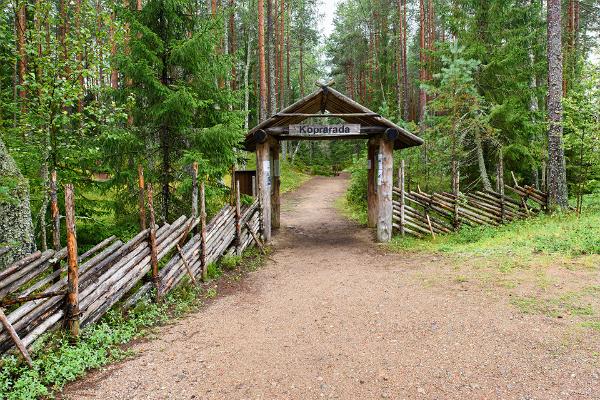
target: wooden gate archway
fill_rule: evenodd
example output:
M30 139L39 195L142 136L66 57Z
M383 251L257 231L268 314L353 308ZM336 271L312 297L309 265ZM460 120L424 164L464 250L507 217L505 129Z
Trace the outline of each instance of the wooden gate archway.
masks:
M393 150L422 145L423 140L339 92L327 85L320 85L319 89L264 121L248 132L245 139L246 150L256 152L257 178L258 194L261 206L263 234L267 243L271 238L271 228L278 228L280 224L279 154L281 141L290 140L368 139L368 226L377 228L377 241L382 242L390 241L392 233ZM304 126L299 125L303 120L329 118L343 120L345 124L332 125Z

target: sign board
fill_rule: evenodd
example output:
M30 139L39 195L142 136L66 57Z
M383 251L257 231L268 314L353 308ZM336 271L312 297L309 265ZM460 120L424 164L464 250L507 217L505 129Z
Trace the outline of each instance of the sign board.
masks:
M360 124L349 124L327 125L306 125L296 124L289 126L289 134L296 136L305 136L309 137L318 136L351 135L360 135Z

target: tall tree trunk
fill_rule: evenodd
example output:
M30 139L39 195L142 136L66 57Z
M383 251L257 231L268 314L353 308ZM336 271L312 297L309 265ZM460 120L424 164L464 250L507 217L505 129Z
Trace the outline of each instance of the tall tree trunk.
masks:
M474 133L474 136L478 161L478 164L480 175L484 189L488 190L492 190L492 186L490 182L485 163L485 159L483 149L481 137L480 133L476 130Z
M0 140L0 187L6 190L5 194L0 195L0 246L9 246L12 250L0 257L0 270L12 262L34 251L35 247L33 224L31 215L29 186L27 180L23 177L9 153L2 140Z
M426 25L425 20L426 16L425 5L424 0L420 0L420 60L419 75L420 83L423 84L427 79L426 72ZM425 117L425 111L427 98L425 90L420 85L419 90L419 122L422 123Z
M26 42L26 27L27 23L26 12L26 0L18 0L18 5L16 11L15 25L17 38L16 45L17 43L18 65L18 82L20 86L18 93L21 104L21 111L24 112L27 93L25 87L25 79L27 71Z
M267 88L265 62L265 47L264 14L264 0L257 0L258 12L258 52L259 58L260 92L259 98L260 104L259 110L260 120L263 121L267 118Z
M407 60L407 30L408 32L407 23L407 7L406 0L402 0L402 22L403 31L402 33L403 37L402 46L402 81L404 105L404 118L408 120L410 111L410 102L408 77Z
M251 37L252 36L248 35L246 51L246 59L244 73L244 103L245 119L244 126L246 132L249 128L249 120L250 116L249 112L249 97L250 93L249 82L250 64L251 60Z
M117 53L117 48L115 34L116 13L113 11L111 14L111 22L109 30L109 39L111 48L110 52L111 56L111 68L110 83L112 89L118 89L118 71L115 58Z
M568 199L563 141L562 112L562 81L563 77L562 64L561 33L561 0L547 0L548 44L547 48L548 66L548 117L549 121L548 136L548 190L550 207L558 206L565 209L568 207Z
M235 15L235 0L229 0L229 52L233 61L231 71L231 90L237 90L237 85L236 50L237 52L236 44L237 40L236 36Z
M269 76L268 77L268 87L269 91L268 95L269 99L268 109L269 117L277 112L277 95L275 87L276 81L276 74L275 48L273 10L273 0L267 0L267 45L268 67Z
M83 72L83 43L78 43L78 49L76 57L77 61L77 80L78 80L81 92L79 94L77 102L77 109L78 113L82 113L84 105L84 89L85 91ZM81 7L82 5L81 0L76 0L75 7L75 30L77 35L79 36L81 31L81 16L82 12Z
M304 86L304 65L303 54L304 48L303 50L304 44L302 37L300 40L299 53L299 78L300 92L302 99L305 95Z

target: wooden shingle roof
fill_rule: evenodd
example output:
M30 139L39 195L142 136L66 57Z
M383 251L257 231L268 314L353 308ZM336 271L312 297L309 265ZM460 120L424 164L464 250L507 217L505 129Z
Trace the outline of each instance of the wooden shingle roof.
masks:
M410 132L353 100L347 96L326 85L322 85L318 90L292 104L250 130L246 135L245 146L247 150L254 151L256 144L255 134L260 131L273 132L277 131L280 136L287 135L284 128L290 125L298 124L311 116L309 115L319 113L341 119L350 124L359 124L365 128L364 138L381 134L374 128L391 128L398 131L398 136L393 147L397 149L423 145L423 140Z

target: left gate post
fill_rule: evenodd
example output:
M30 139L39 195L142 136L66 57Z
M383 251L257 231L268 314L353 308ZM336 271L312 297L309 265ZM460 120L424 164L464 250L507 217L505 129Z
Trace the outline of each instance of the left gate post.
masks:
M269 242L271 239L271 190L272 183L271 178L270 144L267 140L262 143L257 143L256 148L256 162L257 170L258 192L262 219L261 223L262 227L263 235L265 242Z
M378 205L377 210L377 241L382 243L390 241L392 236L392 219L393 205L392 201L393 183L393 151L394 141L381 138L379 141L379 156L378 163L381 169L380 174L380 178L377 184L378 193L377 198Z

